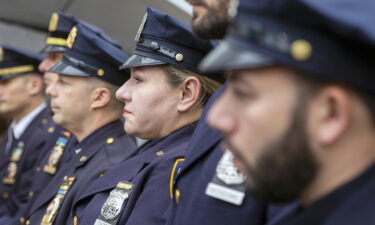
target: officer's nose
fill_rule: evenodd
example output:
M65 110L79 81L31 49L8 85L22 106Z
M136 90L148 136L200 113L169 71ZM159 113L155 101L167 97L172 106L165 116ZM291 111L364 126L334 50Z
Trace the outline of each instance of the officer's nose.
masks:
M40 72L44 73L48 72L48 71L51 67L52 64L50 59L47 58L45 59L40 63L38 68Z
M116 97L118 100L127 103L125 102L130 102L131 100L131 92L129 86L129 80L125 82L116 92Z
M235 129L235 113L231 112L230 102L228 102L229 100L226 94L226 92L224 92L222 96L215 102L209 111L207 118L209 125L225 134L229 134L231 132Z
M53 81L52 81L47 85L46 90L46 94L52 98L53 98L57 96L56 92L57 94L56 89L56 83L57 81L55 80Z

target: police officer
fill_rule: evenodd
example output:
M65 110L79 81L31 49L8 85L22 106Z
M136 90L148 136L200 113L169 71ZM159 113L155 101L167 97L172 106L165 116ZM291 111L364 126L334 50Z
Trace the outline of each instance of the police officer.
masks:
M30 186L32 183L32 177L35 165L38 161L45 153L45 149L53 143L57 138L56 125L53 123L50 112L45 103L43 83L41 75L38 70L38 65L42 59L40 55L13 47L8 45L0 45L0 112L8 115L12 117L12 123L2 144L1 143L0 175L1 179L0 184L0 216L6 215L11 216L16 213L20 204L26 201Z
M282 0L276 5L270 1L243 1L235 23L223 44L212 52L202 63L202 70L229 70L228 86L223 95L214 105L208 116L209 123L224 133L228 149L234 153L237 166L247 174L248 189L256 198L269 202L282 202L298 199L296 204L291 205L269 224L304 224L325 225L374 224L375 197L372 193L375 187L374 110L375 80L373 75L375 71L373 60L375 53L375 29L369 21L374 21L375 2L366 0L356 1L348 0L338 1Z
M71 217L76 216L78 224L154 224L164 224L165 220L164 214L172 197L179 198L173 189L174 171L183 160L184 154L203 108L209 97L220 85L222 77L214 75L200 75L197 71L197 65L204 55L214 47L214 43L197 39L189 27L166 14L149 7L142 23L136 36L137 44L134 54L125 63L122 68L131 68L131 77L117 92L117 98L126 103L124 114L126 131L149 141L137 150L138 154L108 171L106 175L99 179L84 193L79 198L73 208Z
M57 139L49 148L41 159L37 163L34 176L33 174L33 182L32 187L29 187L29 193L27 197L27 201L23 202L20 206L17 214L7 218L3 216L0 220L0 224L6 225L13 224L26 223L24 218L26 214L30 209L34 200L36 199L43 189L50 181L59 169L65 158L68 159L69 151L66 150L72 145L76 144L76 139L72 134L61 126L57 125L54 131L59 135ZM53 73L48 73L48 70L62 58L63 52L65 52L67 48L66 43L67 38L70 31L79 21L74 17L60 12L57 12L52 14L49 24L48 31L49 31L45 46L42 50L42 52L48 55L43 59L38 68L43 74L44 82L47 88L52 83L53 79L57 79L58 75Z
M186 224L190 225L211 224L264 224L266 221L266 209L265 205L255 201L252 197L245 193L244 177L232 163L232 156L227 153L223 156L223 151L220 145L222 138L218 131L208 126L206 122L206 113L211 106L222 93L223 87L218 92L213 95L207 105L196 130L192 138L185 161L180 165L181 169L175 175L175 190L179 192L181 196L179 200L174 199L171 204L167 213L167 220L166 224L171 225ZM236 8L236 2L229 0L220 0L216 1L206 0L190 0L188 1L193 7L193 12L192 27L195 33L201 38L209 38L213 39L222 38L226 31L227 27ZM237 195L237 199L233 199L233 195Z
M134 138L125 134L122 128L123 124L120 120L123 104L114 98L115 91L128 77L128 72L119 72L118 67L122 61L127 59L127 55L111 42L101 37L86 26L79 24L71 29L67 42L68 49L64 54L63 59L51 69L51 73L58 73L58 77L47 89L47 93L51 98L51 107L54 114L53 120L74 134L78 141L78 145L68 149L73 155L69 161L62 166L35 201L26 217L26 224L65 224L73 200L77 195L88 187L90 183L105 173L107 169L115 165L129 154L136 148Z

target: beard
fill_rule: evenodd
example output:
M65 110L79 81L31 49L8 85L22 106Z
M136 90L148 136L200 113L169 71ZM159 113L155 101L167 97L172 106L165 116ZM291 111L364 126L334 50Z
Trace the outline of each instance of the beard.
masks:
M229 1L231 0L218 0L217 5L213 7L208 5L202 0L197 0L201 5L207 9L206 15L203 15L200 21L195 21L198 16L196 13L193 13L192 28L195 34L200 38L204 40L215 39L222 39L225 34L230 22L230 18L228 13Z
M308 140L304 123L305 119L304 113L302 112L303 104L299 104L298 109L295 110L295 116L288 129L281 137L269 144L261 150L261 155L256 161L254 167L248 163L244 162L245 167L244 169L247 176L247 187L248 191L253 197L262 202L279 203L289 202L298 198L315 177L319 168L319 164L312 154L312 150ZM244 159L238 149L232 146L228 147L238 159Z

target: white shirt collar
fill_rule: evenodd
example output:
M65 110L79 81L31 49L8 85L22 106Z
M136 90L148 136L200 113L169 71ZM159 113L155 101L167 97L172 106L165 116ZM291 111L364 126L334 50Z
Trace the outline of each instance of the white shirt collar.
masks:
M13 130L14 136L16 139L20 138L23 133L28 126L33 120L46 106L45 102L28 114L22 119L18 122L13 121L11 125L11 127Z

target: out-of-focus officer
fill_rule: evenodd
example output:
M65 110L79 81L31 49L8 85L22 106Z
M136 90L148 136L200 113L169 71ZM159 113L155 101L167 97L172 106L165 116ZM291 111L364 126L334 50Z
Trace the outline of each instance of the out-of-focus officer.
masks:
M0 216L8 215L11 216L17 212L19 205L27 200L29 189L33 181L32 177L36 164L45 153L45 148L50 145L57 139L56 124L53 123L50 111L46 106L44 95L44 87L42 77L38 70L38 65L42 59L40 55L13 47L8 45L0 45L0 112L9 115L13 120L1 145L0 170Z
M144 224L163 225L165 221L165 212L174 193L172 172L183 159L190 140L205 105L210 95L219 87L224 77L211 74L202 74L197 71L197 66L200 61L216 44L211 41L202 41L193 34L189 26L164 13L149 7L136 37L137 44L133 55L124 64L122 68L131 68L131 77L119 90L115 96L126 103L124 111L125 123L125 130L141 138L149 141L137 150L138 154L109 170L107 174L92 185L86 192L79 196L77 203L73 206L72 215L76 217L79 224L122 224L133 225Z
M240 5L237 18L224 42L209 55L201 64L201 68L206 71L229 70L228 85L223 95L212 107L208 116L209 123L224 133L226 146L234 155L236 165L246 173L248 190L255 197L266 202L282 202L298 199L296 203L290 206L269 223L273 225L294 225L301 224L328 225L375 224L375 197L373 193L375 186L375 107L375 67L373 61L375 54L375 29L371 21L375 21L375 2L367 0L354 1L350 0L316 1L311 0L251 1L243 0Z
M128 71L120 72L118 68L128 57L121 49L110 41L101 37L85 25L79 24L71 30L67 42L68 47L61 61L52 68L50 72L58 74L58 79L54 79L47 89L47 93L51 98L51 107L54 114L52 119L57 123L73 133L79 143L69 150L73 155L70 160L63 165L55 175L49 184L35 200L25 219L27 224L65 224L74 198L88 187L91 182L102 176L108 169L124 159L136 147L134 138L124 133L121 118L123 104L115 99L115 91L129 76Z
M174 188L175 192L179 193L179 198L174 198L167 212L167 225L192 225L209 224L213 223L218 224L264 224L266 220L266 206L256 201L250 196L246 192L244 175L239 172L232 162L232 157L229 152L223 155L223 151L220 145L222 138L218 131L208 126L206 119L206 113L223 91L224 87L212 96L203 113L196 130L192 138L185 161L179 164L178 168L175 172ZM236 1L228 0L190 0L188 1L193 7L193 18L191 24L194 31L200 38L209 39L217 39L222 38L231 19L231 15L235 13L237 4Z
M37 163L33 177L33 182L32 187L29 187L29 192L27 201L26 201L20 205L16 215L0 218L0 224L4 225L24 223L25 221L24 216L30 209L33 202L47 185L60 168L64 160L68 160L69 151L68 150L69 146L76 144L76 140L73 134L57 124L55 131L58 135L57 139L49 148L41 159ZM58 12L52 14L49 24L48 30L49 32L45 42L46 44L42 51L46 56L39 65L39 71L43 73L44 82L47 88L52 83L53 79L57 79L58 75L53 73L49 73L48 70L60 60L62 59L63 54L67 48L66 44L67 42L67 38L71 29L79 22L75 17Z

